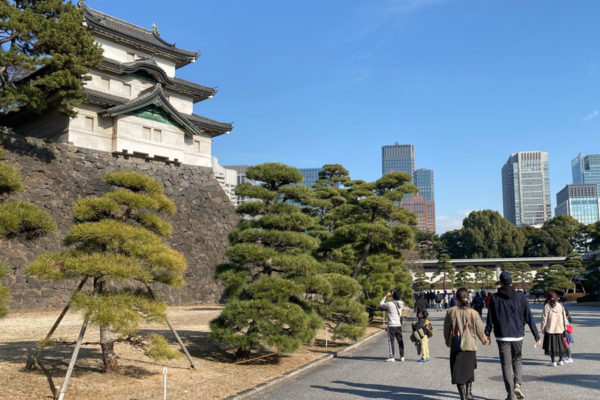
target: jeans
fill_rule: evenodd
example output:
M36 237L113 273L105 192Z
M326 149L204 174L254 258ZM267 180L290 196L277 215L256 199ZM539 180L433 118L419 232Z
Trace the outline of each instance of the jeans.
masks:
M521 384L522 380L522 340L518 341L497 341L503 377L507 393L512 397L513 390L515 384Z

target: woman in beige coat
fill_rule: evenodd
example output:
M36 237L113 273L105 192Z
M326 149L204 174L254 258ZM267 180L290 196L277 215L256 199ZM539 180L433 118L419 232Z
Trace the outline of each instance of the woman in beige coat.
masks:
M557 366L556 357L559 357L558 365L564 365L563 359L567 353L564 337L564 333L566 330L566 322L567 320L565 310L558 300L558 294L554 291L548 291L547 298L542 315L541 330L544 334L543 347L545 354L550 355L551 359L550 366Z
M451 348L450 357L450 366L452 383L457 385L461 400L474 399L471 389L474 378L474 371L477 367L476 362L477 338L485 345L490 345L486 336L481 318L478 312L468 307L469 301L468 291L464 288L459 288L456 294L457 298L457 305L448 310L444 322L444 334L446 345ZM462 349L452 349L451 344L451 337L455 331L460 332L463 338L464 344Z

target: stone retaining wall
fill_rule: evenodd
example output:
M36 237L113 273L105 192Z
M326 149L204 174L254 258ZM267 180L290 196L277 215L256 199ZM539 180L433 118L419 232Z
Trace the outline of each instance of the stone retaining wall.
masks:
M61 240L72 225L72 203L81 197L102 195L110 188L102 181L105 174L112 171L127 170L139 171L153 177L163 184L165 192L176 204L178 211L167 219L173 224L173 237L167 241L174 248L184 254L189 265L185 275L186 285L178 289L161 288L160 291L169 304L187 304L197 302L218 302L224 289L213 277L215 267L225 261L224 251L228 244L227 235L237 223L238 219L233 206L215 178L210 168L194 166L169 164L164 162L77 148L68 144L46 143L40 139L9 136L4 142L6 161L21 172L25 186L24 190L8 197L4 196L0 200L25 200L46 209L56 221L60 231L30 242L17 239L0 241L0 259L13 267L13 273L2 280L10 287L12 294L11 307L16 309L53 308L62 306L75 286L74 282L57 282L39 281L24 276L23 268L41 252L62 250Z

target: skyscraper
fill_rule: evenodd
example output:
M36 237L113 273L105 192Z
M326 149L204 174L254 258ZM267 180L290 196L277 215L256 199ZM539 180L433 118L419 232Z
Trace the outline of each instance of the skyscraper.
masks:
M572 168L573 184L593 184L600 185L600 154L592 154L584 156L582 152L577 157L572 160Z
M518 226L527 225L538 226L551 217L551 208L549 174L548 153L539 151L512 153L502 169L502 182L504 217L509 221Z
M314 185L315 181L319 179L319 172L323 170L322 168L299 168L298 170L303 174L304 178L303 182L299 183L306 186L311 187Z
M399 145L396 143L393 145L382 146L382 175L392 172L406 172L412 175L416 168L416 159L415 150L413 145Z
M557 206L555 210L555 215L570 215L581 223L586 224L591 224L597 222L600 218L600 200L598 197L598 185L594 184L574 184L572 185L566 185L564 189L557 193Z
M434 202L434 177L433 170L429 169L419 168L414 171L413 176L413 180L414 184L419 190L419 194L422 195L424 200L430 202Z
M424 230L435 232L435 211L434 188L433 170L420 168L416 170L416 155L414 145L400 145L396 143L393 145L382 146L382 174L393 172L404 172L409 173L412 177L413 184L417 187L419 191L418 195L405 195L404 199L399 204L417 214L418 228Z

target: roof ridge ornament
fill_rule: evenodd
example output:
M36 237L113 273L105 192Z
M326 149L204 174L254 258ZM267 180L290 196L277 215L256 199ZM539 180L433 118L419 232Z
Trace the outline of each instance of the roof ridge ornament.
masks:
M159 35L159 31L157 26L155 22L152 23L153 32L157 35Z

